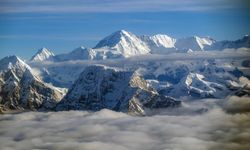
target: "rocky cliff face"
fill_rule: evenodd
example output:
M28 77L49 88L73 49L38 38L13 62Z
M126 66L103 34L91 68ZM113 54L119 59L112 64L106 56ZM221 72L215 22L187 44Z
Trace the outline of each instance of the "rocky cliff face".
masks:
M13 110L22 110L26 109L33 110L50 110L54 108L56 104L62 97L62 93L55 88L44 83L37 77L33 74L30 67L26 64L22 60L15 56L11 56L5 58L0 61L1 66L0 67L0 108L2 112Z
M126 112L130 114L140 115L144 115L148 108L154 109L155 108L159 108L172 107L180 105L180 102L175 100L175 99L158 94L155 89L149 86L147 82L143 79L135 72L120 70L103 66L90 66L85 69L81 74L67 94L64 98L58 105L56 110L89 110L96 111L105 108L113 110L118 111Z

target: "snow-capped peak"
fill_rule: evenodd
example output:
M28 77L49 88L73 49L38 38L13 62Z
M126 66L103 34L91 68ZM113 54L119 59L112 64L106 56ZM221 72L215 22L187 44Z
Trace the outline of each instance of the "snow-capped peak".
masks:
M53 52L52 52L46 48L42 47L44 48L39 49L35 55L31 58L31 61L42 61L51 59L54 55L55 56Z
M214 42L215 44L215 40L212 39L208 37L204 37L192 36L193 37L182 38L177 40L175 44L175 47L179 50L186 50L191 49L195 51L204 50L207 46L211 46Z
M92 59L94 56L95 54L96 53L91 50L93 49L89 49L82 46L79 47L75 49L71 52L68 54L68 59L71 60L69 59L77 60Z
M158 35L151 36L150 39L159 47L161 46L166 48L170 48L174 47L174 45L176 41L176 39L172 38L167 35L161 34L156 34Z
M128 37L131 35L133 36L132 33L127 32L129 31L122 30L118 30L120 31L117 31L106 37L98 43L95 47L95 48L108 47L113 47L117 44L119 43L123 36Z
M202 48L204 48L205 45L211 45L216 41L212 39L213 38L207 37L202 37L202 38L197 36L195 37L197 41Z
M101 48L105 48L117 51L124 55L126 57L132 56L134 55L145 54L149 53L150 50L145 42L144 42L138 37L132 33L124 30L122 30L115 32L108 36L99 42L94 49Z
M79 47L68 53L64 54L56 55L54 58L54 60L61 61L77 60L89 60L87 59L91 60L94 59L95 55L96 57L96 53L93 49L89 48L86 48L82 46Z
M0 70L6 70L15 68L18 69L25 71L23 70L29 69L30 71L30 67L22 60L18 57L14 55L10 56L8 56L3 58L3 59L0 60Z

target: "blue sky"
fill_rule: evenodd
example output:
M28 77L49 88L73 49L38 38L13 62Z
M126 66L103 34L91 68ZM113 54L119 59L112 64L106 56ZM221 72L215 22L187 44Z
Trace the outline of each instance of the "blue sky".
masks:
M79 46L93 47L99 40L117 30L124 29L139 35L151 35L159 33L166 34L175 38L185 37L194 35L201 36L210 36L217 40L234 40L240 38L246 34L250 34L250 4L248 0L183 0L118 0L22 0L0 0L0 58L9 55L17 55L25 59L29 59L39 48L46 47L51 49L55 54L68 52Z

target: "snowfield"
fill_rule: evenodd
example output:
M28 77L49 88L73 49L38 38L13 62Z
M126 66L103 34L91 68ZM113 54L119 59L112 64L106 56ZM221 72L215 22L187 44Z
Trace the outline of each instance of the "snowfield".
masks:
M1 149L6 150L17 149L21 150L34 149L56 149L60 150L67 149L78 149L91 150L95 149L110 150L129 150L133 149L140 150L159 150L163 149L172 150L207 150L211 149L216 150L248 150L250 146L249 140L250 136L250 128L249 124L250 120L250 105L249 98L241 98L233 96L225 100L206 99L197 101L186 101L184 105L180 108L168 109L162 110L158 112L152 112L152 116L142 117L133 117L126 114L104 109L97 112L78 111L50 112L45 113L39 112L31 112L16 114L6 114L0 116L0 134L1 132L0 141Z

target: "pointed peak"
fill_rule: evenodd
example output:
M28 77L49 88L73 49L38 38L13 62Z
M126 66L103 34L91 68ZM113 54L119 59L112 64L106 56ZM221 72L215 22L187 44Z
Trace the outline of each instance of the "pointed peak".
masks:
M45 47L41 47L43 48L38 49L37 54L42 53L49 53L53 54L52 51L51 51Z
M38 50L39 51L47 51L49 50L45 47L43 47Z
M54 56L55 56L53 52L48 49L44 47L40 49L39 48L36 54L29 60L34 61L41 61L46 60Z
M12 55L4 57L1 61L4 61L2 60L7 61L13 63L21 62L25 63L17 56L15 55Z
M125 30L119 30L115 32L110 35L109 37L118 36L120 37L125 36L130 36L134 34L130 32Z
M4 70L9 69L14 67L23 68L29 68L27 69L31 68L21 59L19 57L15 55L10 55L12 56L7 56L0 60L0 70Z
M124 30L121 30L117 31L106 37L99 42L94 48L98 48L107 46L108 47L112 47L114 46L121 41L122 38L124 37L128 39L132 38L130 37L135 37L135 35L130 32Z
M123 29L121 30L119 30L114 33L124 33L122 34L130 33L130 32Z

